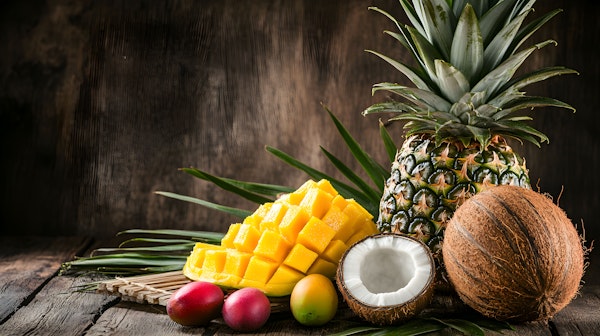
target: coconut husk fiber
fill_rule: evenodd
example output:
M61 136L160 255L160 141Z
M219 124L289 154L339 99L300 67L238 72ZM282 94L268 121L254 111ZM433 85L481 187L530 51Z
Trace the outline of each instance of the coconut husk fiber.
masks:
M486 316L500 320L517 322L547 320L567 305L577 295L584 271L585 255L581 239L576 229L563 210L548 197L532 190L511 186L497 186L473 196L457 209L446 230L443 248L443 258L450 281L461 299L474 309Z

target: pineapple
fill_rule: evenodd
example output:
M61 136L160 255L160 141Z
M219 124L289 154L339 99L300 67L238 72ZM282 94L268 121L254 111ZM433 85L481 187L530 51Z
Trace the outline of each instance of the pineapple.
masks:
M386 181L379 208L378 227L382 232L397 232L417 237L429 245L441 266L441 250L445 225L457 207L471 196L491 186L507 184L531 188L525 161L507 143L507 138L530 142L538 146L548 140L546 135L526 124L531 118L522 110L542 106L552 106L574 110L570 105L552 98L528 96L520 90L530 84L542 81L554 76L577 72L564 67L548 67L515 76L518 69L533 52L556 42L549 40L521 49L522 44L540 27L561 10L552 11L526 25L523 24L535 1L509 0L448 1L441 0L399 0L412 26L402 25L388 13L378 8L371 8L385 15L395 23L400 32L386 32L408 49L416 60L414 67L373 51L369 51L386 61L408 78L415 87L392 83L374 84L373 92L385 91L403 99L383 102L368 107L362 114L391 113L390 121L405 121L406 138L392 164L390 177Z

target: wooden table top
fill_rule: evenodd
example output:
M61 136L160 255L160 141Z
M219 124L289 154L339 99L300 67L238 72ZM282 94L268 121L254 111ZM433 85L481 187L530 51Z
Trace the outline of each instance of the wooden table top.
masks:
M95 245L91 239L77 237L0 237L0 335L190 335L210 334L215 335L233 334L232 330L217 319L205 328L192 328L180 326L170 320L163 306L127 302L114 295L97 293L92 291L75 291L78 286L105 279L96 275L74 276L57 275L62 263L84 255ZM581 293L573 302L547 323L539 322L513 325L515 330L504 331L503 335L600 335L600 268L594 262L599 254L591 255L591 264L586 273ZM303 335L327 335L348 329L357 318L347 309L342 308L334 320L319 328L304 327L294 321L290 313L282 312L275 314L256 334ZM453 333L444 331L432 335L448 335Z

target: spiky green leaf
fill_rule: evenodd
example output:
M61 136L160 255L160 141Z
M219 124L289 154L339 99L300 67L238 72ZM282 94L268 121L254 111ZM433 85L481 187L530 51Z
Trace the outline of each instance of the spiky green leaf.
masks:
M426 34L427 39L438 51L443 57L443 59L449 59L453 36L452 34L456 19L452 11L445 0L421 0L417 1L413 1L413 5Z
M192 230L163 229L129 229L119 232L118 235L137 234L159 236L166 236L183 237L191 239L210 243L214 243L219 244L224 235L224 234L219 232Z
M496 35L485 49L484 54L484 59L483 72L486 73L497 67L502 62L508 58L512 54L512 50L509 51L510 46L518 32L521 25L529 12L525 12L517 17L507 25Z
M394 93L410 101L417 105L423 107L420 109L427 111L448 111L452 105L447 100L437 95L430 91L405 86L393 83L380 83L373 86L373 92L384 90Z
M475 336L485 336L485 332L481 327L474 323L470 321L458 319L447 319L429 318L444 325L461 332L466 335Z
M491 40L493 39L509 20L507 20L515 4L518 0L503 0L505 1L500 1L496 4L480 18L479 23L480 28L484 43L484 45L488 45Z
M397 151L397 146L388 131L383 122L380 119L379 123L380 135L384 144L384 147L386 151L389 161L390 165L394 161Z
M207 201L192 197L178 194L170 192L157 191L156 194L167 197L197 204L216 210L235 216L239 218L244 218L250 215L251 211L244 210L225 206Z
M387 179L388 173L387 169L378 164L369 154L365 152L344 126L335 116L330 110L325 108L332 119L338 131L342 137L348 148L356 160L361 166L377 187L379 192L383 192L385 180Z
M541 27L556 15L562 11L561 9L557 9L543 15L543 16L531 22L524 27L520 29L518 33L514 38L512 43L509 48L514 54L524 42L531 36Z
M324 154L337 169L340 172L351 182L359 188L374 203L380 202L381 197L381 193L374 189L364 180L334 155L330 152L325 149L326 148L321 147L321 149Z
M467 93L469 92L470 88L469 80L454 66L442 60L436 60L435 63L436 74L438 78L439 87L444 97L451 101L457 101Z
M513 77L515 73L527 58L536 50L538 50L550 44L555 43L553 40L547 40L513 55L480 80L472 89L473 92L485 92L487 100L492 99L498 94L498 90L502 87Z
M450 63L454 65L465 77L471 84L473 79L477 77L483 65L483 57L484 45L476 15L471 5L467 4L460 17L453 37L450 58Z
M229 179L221 178L200 170L196 168L182 168L183 171L199 178L209 181L218 186L224 190L231 192L252 202L259 204L261 204L274 201L270 198L264 197L255 193L250 192L246 189L239 187L246 184L240 183L232 183L233 180Z
M415 108L415 106L400 102L396 101L389 101L387 102L377 103L372 105L365 109L362 113L365 116L370 114L379 113L403 113L407 112L412 113L416 113L420 112Z
M377 52L370 50L366 50L366 51L375 55L386 61L399 71L405 75L412 83L414 83L417 88L425 90L430 90L429 85L422 79L422 75L418 74L416 70L389 57L381 54Z
M303 171L315 180L325 179L329 180L332 185L340 194L346 198L353 198L368 211L375 216L378 212L378 206L370 202L369 198L360 191L319 170L315 169L304 163L296 159L290 155L278 149L268 146L267 145L266 150L287 164L300 170Z

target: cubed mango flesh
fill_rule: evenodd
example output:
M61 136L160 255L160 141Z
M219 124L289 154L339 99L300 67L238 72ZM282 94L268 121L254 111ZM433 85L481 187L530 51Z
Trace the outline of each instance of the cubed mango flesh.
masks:
M270 230L277 231L279 225L289 206L284 203L278 203L273 204L270 209L260 223L260 231Z
M325 180L317 182L309 180L294 192L284 195L273 202L263 204L252 214L239 223L232 224L221 241L221 246L197 242L184 267L183 272L188 278L195 280L210 281L220 286L234 288L255 287L260 289L270 296L282 296L290 294L295 284L307 274L320 273L332 278L335 274L339 260L350 244L368 235L378 232L372 216L354 200L346 199L339 195L330 182Z
M332 195L318 188L313 189L309 189L300 204L300 206L305 208L311 215L315 217L320 218L324 215L331 205L333 197Z
M333 238L336 232L330 227L324 223L318 218L313 216L309 220L299 233L296 242L305 246L318 253L322 253Z
M283 264L293 268L301 272L305 273L312 264L317 258L319 254L309 249L301 244L296 244L291 250L283 262Z
M306 224L310 217L309 213L303 208L298 206L290 206L284 217L283 217L279 227L279 232L291 243L295 243L298 234Z
M276 232L269 230L265 230L262 234L255 249L254 250L254 254L271 260L276 262L281 263L288 254L291 248L291 244L287 242L283 236Z
M228 248L233 248L235 247L233 243L237 235L242 224L240 223L234 223L236 224L231 224L228 230L225 235L221 240L221 246Z
M256 246L260 237L260 233L258 229L251 225L246 224L242 224L240 227L236 237L233 242L234 245L237 250L251 253Z

